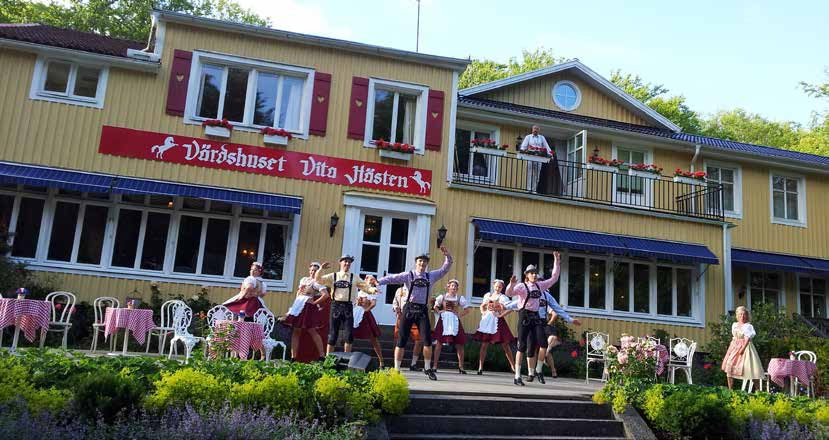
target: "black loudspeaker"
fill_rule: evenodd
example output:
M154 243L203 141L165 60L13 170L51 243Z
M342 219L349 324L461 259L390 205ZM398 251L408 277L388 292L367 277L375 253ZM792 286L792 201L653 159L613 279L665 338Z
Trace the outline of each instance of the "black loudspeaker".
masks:
M335 369L340 370L349 369L347 370L369 372L374 371L378 369L378 362L372 357L361 352L333 352L328 355L332 355L336 357L335 364Z

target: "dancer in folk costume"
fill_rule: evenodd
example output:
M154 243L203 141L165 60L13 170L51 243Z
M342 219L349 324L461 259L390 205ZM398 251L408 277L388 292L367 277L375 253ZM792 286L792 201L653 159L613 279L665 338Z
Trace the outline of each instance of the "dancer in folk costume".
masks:
M353 340L354 304L357 294L356 289L362 289L373 295L377 290L358 276L350 272L351 265L355 258L350 255L343 255L339 260L339 271L322 276L319 270L315 275L317 282L329 288L333 302L331 309L329 321L329 332L326 350L326 354L333 352L337 341L340 329L345 330L344 352L351 352ZM325 261L322 266L322 270L327 268L331 265Z
M395 293L395 297L392 303L392 308L397 317L394 332L394 340L397 341L399 337L399 329L402 319L402 311L408 297L408 290L405 285L397 289ZM420 339L420 335L416 323L412 325L410 333L411 338L414 342L414 347L412 353L412 358L410 368L409 366L410 371L420 371L423 369L416 366L419 357L422 350L423 344Z
M354 309L353 336L355 339L370 340L379 361L379 367L384 369L384 361L380 344L377 338L381 335L380 329L371 310L377 305L377 294L369 294L361 290L358 293L356 306Z
M504 317L513 311L508 307L511 302L507 296L503 294L505 284L503 280L496 279L493 283L491 292L486 293L483 297L480 309L483 316L474 338L481 342L479 357L479 366L477 374L482 376L484 363L489 344L500 344L513 372L515 368L510 343L515 339Z
M446 283L447 292L438 296L435 300L434 309L439 315L433 334L432 342L435 346L433 352L433 363L436 371L438 368L440 355L443 344L455 344L458 363L458 372L465 375L464 364L464 345L466 341L466 335L461 320L468 312L469 305L464 296L458 294L459 282L455 278Z
M440 249L444 257L444 262L440 269L429 272L427 268L430 257L426 254L419 255L415 260L415 270L393 275L387 275L374 282L379 285L400 284L405 284L408 290L407 298L402 310L402 319L395 350L395 369L399 370L412 325L416 323L423 343L424 371L430 380L437 380L435 370L431 368L431 342L432 336L427 302L429 298L432 284L441 279L448 271L452 264L453 260L451 255L443 245Z
M308 276L302 278L299 282L295 301L289 309L283 323L292 327L291 346L291 358L297 360L302 333L307 333L312 339L321 359L325 354L325 349L318 329L322 327L327 317L323 314L321 304L326 302L330 297L328 289L315 281L315 275L321 269L321 264L317 262L311 262L308 268Z
M726 373L728 388L733 389L733 379L752 380L759 380L763 378L764 372L761 360L752 340L756 336L756 332L750 321L750 314L744 306L739 306L735 311L737 321L732 324L732 340L722 362L721 368Z
M579 321L571 317L559 304L549 291L544 291L539 303L539 316L545 320L544 330L547 344L547 349L538 347L538 361L535 367L535 373L543 378L544 359L551 370L551 377L558 378L557 373L551 352L553 347L559 344L557 331L553 325L558 316L560 316L569 323L580 325ZM533 382L532 369L527 381ZM529 357L528 359L528 368L529 366Z
M238 315L244 312L245 320L252 320L254 314L261 308L266 308L262 299L267 292L267 286L262 278L263 268L262 263L258 262L252 262L250 270L250 275L243 280L239 293L235 295L223 303L229 310Z

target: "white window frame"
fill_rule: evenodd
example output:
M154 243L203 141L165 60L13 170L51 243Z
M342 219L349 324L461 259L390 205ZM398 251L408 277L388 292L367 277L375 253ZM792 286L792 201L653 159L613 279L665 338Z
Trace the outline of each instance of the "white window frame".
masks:
M363 146L367 148L375 148L373 134L373 130L375 99L375 91L377 88L398 93L412 94L417 95L414 136L412 144L415 148L415 154L425 154L425 142L426 130L428 97L429 87L420 85L375 78L369 78L369 85L366 112L366 117L365 134ZM392 133L395 129L394 120L396 122L398 97L395 95L392 119Z
M284 64L269 61L202 51L193 51L185 110L184 123L194 125L201 125L203 121L209 119L197 115L201 89L201 74L203 64L217 65L225 69L220 94L218 111L217 115L221 114L226 90L225 83L227 76L227 69L231 67L241 68L250 70L247 86L246 105L243 123L233 122L234 130L258 132L266 126L253 124L253 114L252 109L255 101L256 87L256 77L259 71L281 75L285 75L297 77L305 77L302 94L298 130L285 130L292 133L294 138L307 139L309 134L309 130L315 70L310 68ZM279 105L281 93L281 86L277 92L277 105ZM274 128L278 123L278 114L274 115Z
M33 77L30 89L30 99L61 103L101 109L104 105L109 69L106 64L73 61L69 59L41 56L36 59ZM79 67L99 69L99 74L95 98L73 95L77 71ZM49 62L65 63L70 65L70 71L68 76L66 93L48 91L44 89Z
M577 84L572 81L568 80L558 80L553 86L551 92L551 96L554 104L560 109L566 111L573 111L579 108L582 100L582 93L580 89ZM562 103L559 103L556 97L556 88L560 85L567 85L571 86L574 90L576 94L576 100L575 104L571 107L567 107L562 105Z
M638 177L628 176L628 179L638 178L642 180L642 195L632 195L628 190L626 198L631 199L634 197L642 199L636 203L626 203L620 194L626 194L617 191L617 179L621 176L625 176L625 173L616 173L613 177L612 199L614 203L633 206L639 208L649 208L653 206L653 179ZM612 159L618 159L618 149L637 152L644 153L644 164L654 164L654 156L653 149L648 147L632 146L628 144L612 142ZM626 162L627 166L632 165Z
M780 281L780 285L778 293L778 309L783 310L786 306L786 273L778 271L758 270L748 270L746 273L746 280L745 284L746 290L746 306L750 311L752 307L752 294L751 277L752 273L760 273L764 274L769 273L777 274ZM765 287L761 290L764 296L767 289Z
M497 174L500 164L500 158L497 156L491 156L487 159L488 169L488 176L477 176L472 173L472 169L475 153L469 151L469 173L464 174L458 171L457 173L477 183L482 183L493 184L497 179ZM465 121L457 121L456 130L466 130L472 132L472 134L486 132L490 132L490 139L494 140L500 147L500 127L491 125Z
M814 296L823 296L825 309L823 317L829 317L829 302L827 302L827 297L829 297L829 279L811 274L796 273L796 279L797 304L796 306L797 313L806 316L801 311L802 304L801 299L801 295L807 294L801 291L801 277L810 279L810 283L813 285L815 279L821 279L825 281L827 285L827 291L823 295L815 294L812 286L811 285L808 294L812 299L812 308L810 317L814 317Z
M728 211L723 209L724 216L732 218L742 219L742 168L739 164L707 160L703 162L704 171L708 174L708 167L714 167L719 169L721 174L722 169L729 169L733 171L734 178L733 203L734 210ZM717 181L717 183L721 183L721 179Z
M769 174L769 203L771 223L807 228L807 213L806 181L805 176L786 172L772 170ZM775 217L774 212L774 177L782 177L798 181L798 206L799 220L793 220ZM784 210L786 204L784 198Z
M207 284L226 287L238 287L244 278L234 276L240 222L253 222L261 225L258 256L262 256L265 243L264 239L268 224L279 224L285 228L285 254L281 279L267 279L270 291L288 291L292 288L301 217L298 213L285 218L242 214L242 205L233 205L232 213L224 214L210 211L210 201L206 202L204 210L182 209L183 198L174 197L173 207L167 209L151 205L122 202L120 195L112 195L109 200L84 197L80 198L58 194L57 188L50 188L47 193L29 193L18 186L18 190L0 189L0 194L15 197L9 228L11 247L17 222L21 197L45 199L35 257L29 258L8 256L14 260L22 262L37 270L79 274L195 284ZM68 262L47 259L48 249L57 201L109 207L100 264L75 263L79 241L73 243L72 260ZM230 220L224 275L200 275L203 258L204 240L200 244L197 273L174 272L173 267L175 258L180 220L183 214L205 219L218 218ZM171 215L162 270L148 270L140 268L147 215L150 211ZM135 260L133 267L112 266L112 260L119 216L122 208L141 212L142 216ZM76 234L79 234L80 222L76 219ZM207 229L203 223L202 238Z

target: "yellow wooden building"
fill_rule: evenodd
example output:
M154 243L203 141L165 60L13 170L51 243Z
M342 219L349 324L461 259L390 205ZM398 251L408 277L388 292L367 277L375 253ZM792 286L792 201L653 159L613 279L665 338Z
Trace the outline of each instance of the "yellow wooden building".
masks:
M138 43L40 25L0 26L0 135L0 220L13 235L11 255L36 270L52 273L62 288L89 302L99 296L149 295L151 282L165 292L190 296L205 286L216 303L234 295L252 260L264 261L270 293L265 303L279 315L292 303L294 287L311 260L336 260L343 252L355 255L360 274L380 275L410 269L418 252L437 254L439 234L456 259L450 274L474 305L495 279L521 274L528 263L540 265L548 277L554 249L563 252L562 275L553 293L588 329L642 335L656 328L704 342L707 325L738 305L765 301L811 317L826 318L826 284L829 273L829 158L689 135L578 61L573 61L460 91L457 82L468 61L171 13L155 11L151 41ZM552 160L521 154L516 147L536 124L556 155ZM392 324L391 291L384 291L375 313L381 324ZM708 172L707 182L673 176L675 169ZM463 320L467 331L474 331L480 316L476 311ZM656 164L663 175L653 174L629 164ZM602 159L625 161L622 167L603 165Z

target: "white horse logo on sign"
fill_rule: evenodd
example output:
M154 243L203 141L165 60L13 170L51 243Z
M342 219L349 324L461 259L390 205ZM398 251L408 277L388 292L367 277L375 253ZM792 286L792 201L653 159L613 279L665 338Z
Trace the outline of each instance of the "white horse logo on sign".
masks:
M420 189L420 193L424 193L431 189L431 184L423 180L422 175L420 171L414 171L414 172L411 178L419 185Z
M163 154L168 150L178 145L178 144L174 143L174 138L171 136L167 136L162 145L155 145L151 148L151 152L155 153L157 159L163 159Z

